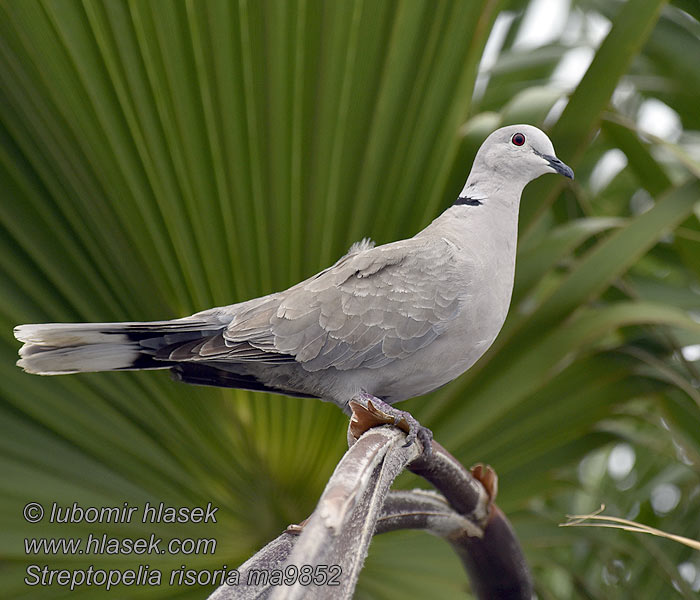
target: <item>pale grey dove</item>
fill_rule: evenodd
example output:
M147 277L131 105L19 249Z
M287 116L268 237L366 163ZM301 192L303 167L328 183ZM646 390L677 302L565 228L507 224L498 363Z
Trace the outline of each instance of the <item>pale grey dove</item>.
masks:
M465 185L457 201L415 237L376 247L368 239L356 244L333 266L286 290L233 305L208 310L171 321L85 324L31 324L15 327L15 337L23 342L18 363L26 372L46 375L128 369L170 369L178 380L190 383L258 390L333 401L347 412L349 400L372 400L379 408L410 425L409 444L419 433L425 447L431 434L405 412L390 408L390 404L432 391L462 374L478 360L494 341L506 318L513 284L520 196L525 185L542 174L554 172L573 178L572 170L555 157L553 145L543 131L528 125L515 125L495 130L480 147Z

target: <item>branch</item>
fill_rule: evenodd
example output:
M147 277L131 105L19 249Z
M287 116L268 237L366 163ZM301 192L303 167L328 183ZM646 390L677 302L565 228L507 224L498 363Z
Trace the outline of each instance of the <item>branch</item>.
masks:
M286 563L294 565L339 565L343 571L338 586L331 591L334 598L351 598L357 580L365 559L384 500L392 483L408 462L416 457L419 451L417 446L403 447L405 435L397 429L385 426L369 430L346 454L341 460L323 494L316 509L304 526L299 540ZM299 598L328 598L329 588L322 586L306 586L298 582L290 587L277 588L270 597L274 600L293 600Z
M416 444L404 448L405 434L393 425L375 426L386 421L371 407L353 406L354 413L349 434L350 448L338 464L325 489L314 512L302 526L294 526L267 545L238 569L240 577L237 585L223 585L210 596L210 600L245 600L263 598L286 600L301 598L351 598L373 535L406 528L426 530L447 540L460 558L471 579L473 589L478 598L501 599L531 599L532 585L522 552L513 531L504 515L493 503L496 492L496 475L490 468L477 466L470 473L438 443L433 442L431 455L421 454ZM389 488L398 474L406 467L435 485L443 494L418 489L408 492L390 492Z
M256 598L286 599L305 598L351 598L385 498L394 479L419 452L416 444L404 449L405 434L396 428L386 426L369 430L348 450L337 466L327 485L315 510L304 524L300 536L285 532L240 567L240 584L233 586L223 585L210 596L210 600L246 600ZM340 575L332 581L338 585L302 585L305 581L294 577L293 567L299 568L310 564L313 573L322 581L324 567L339 566ZM279 574L282 581L279 587L270 581Z

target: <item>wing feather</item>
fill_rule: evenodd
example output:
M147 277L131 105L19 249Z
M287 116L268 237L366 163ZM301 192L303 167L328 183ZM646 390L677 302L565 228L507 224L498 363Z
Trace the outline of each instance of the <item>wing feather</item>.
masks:
M341 261L323 273L283 294L278 308L270 317L270 333L278 350L291 354L310 372L333 367L344 370L361 367L378 368L408 356L434 341L458 313L460 298L451 246L442 247L428 246L415 239L363 251Z
M159 356L173 360L216 361L253 361L274 364L296 361L309 371L317 371L333 367L339 370L359 368L380 368L398 359L403 359L434 341L459 312L462 286L456 284L466 275L457 273L452 246L414 238L376 248L362 247L340 259L336 264L313 277L283 292L216 310L216 317L224 324L223 329L204 339L174 345L160 351Z

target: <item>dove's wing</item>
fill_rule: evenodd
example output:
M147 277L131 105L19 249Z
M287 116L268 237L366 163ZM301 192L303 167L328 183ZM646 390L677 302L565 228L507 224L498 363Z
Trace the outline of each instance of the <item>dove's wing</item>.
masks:
M428 245L413 239L355 254L285 296L271 320L271 330L278 350L295 356L307 371L315 371L332 367L341 370L382 367L397 359L403 359L434 341L457 314L459 307L459 290L455 283L453 260L447 244Z
M296 360L308 371L317 371L331 367L341 370L382 367L398 359L403 359L434 341L458 313L460 299L452 244L413 239L351 253L326 270L286 291L233 307L233 318L227 328L215 336L179 347L166 357L172 360L249 361L276 363Z

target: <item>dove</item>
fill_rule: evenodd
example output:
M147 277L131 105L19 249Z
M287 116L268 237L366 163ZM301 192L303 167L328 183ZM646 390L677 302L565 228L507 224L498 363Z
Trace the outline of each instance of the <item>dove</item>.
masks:
M535 127L523 124L499 128L488 136L478 151L465 184L455 202L414 237L378 246L366 239L353 245L335 264L288 289L235 304L205 310L184 318L151 322L28 324L16 326L14 336L23 343L17 365L29 373L44 375L139 369L170 369L175 379L187 383L254 390L331 401L350 414L349 401L369 402L408 429L407 446L418 438L426 452L433 434L408 413L393 407L395 403L436 390L468 370L491 346L507 317L514 280L519 206L522 191L530 181L551 172L573 179L573 170L558 159L547 135Z

